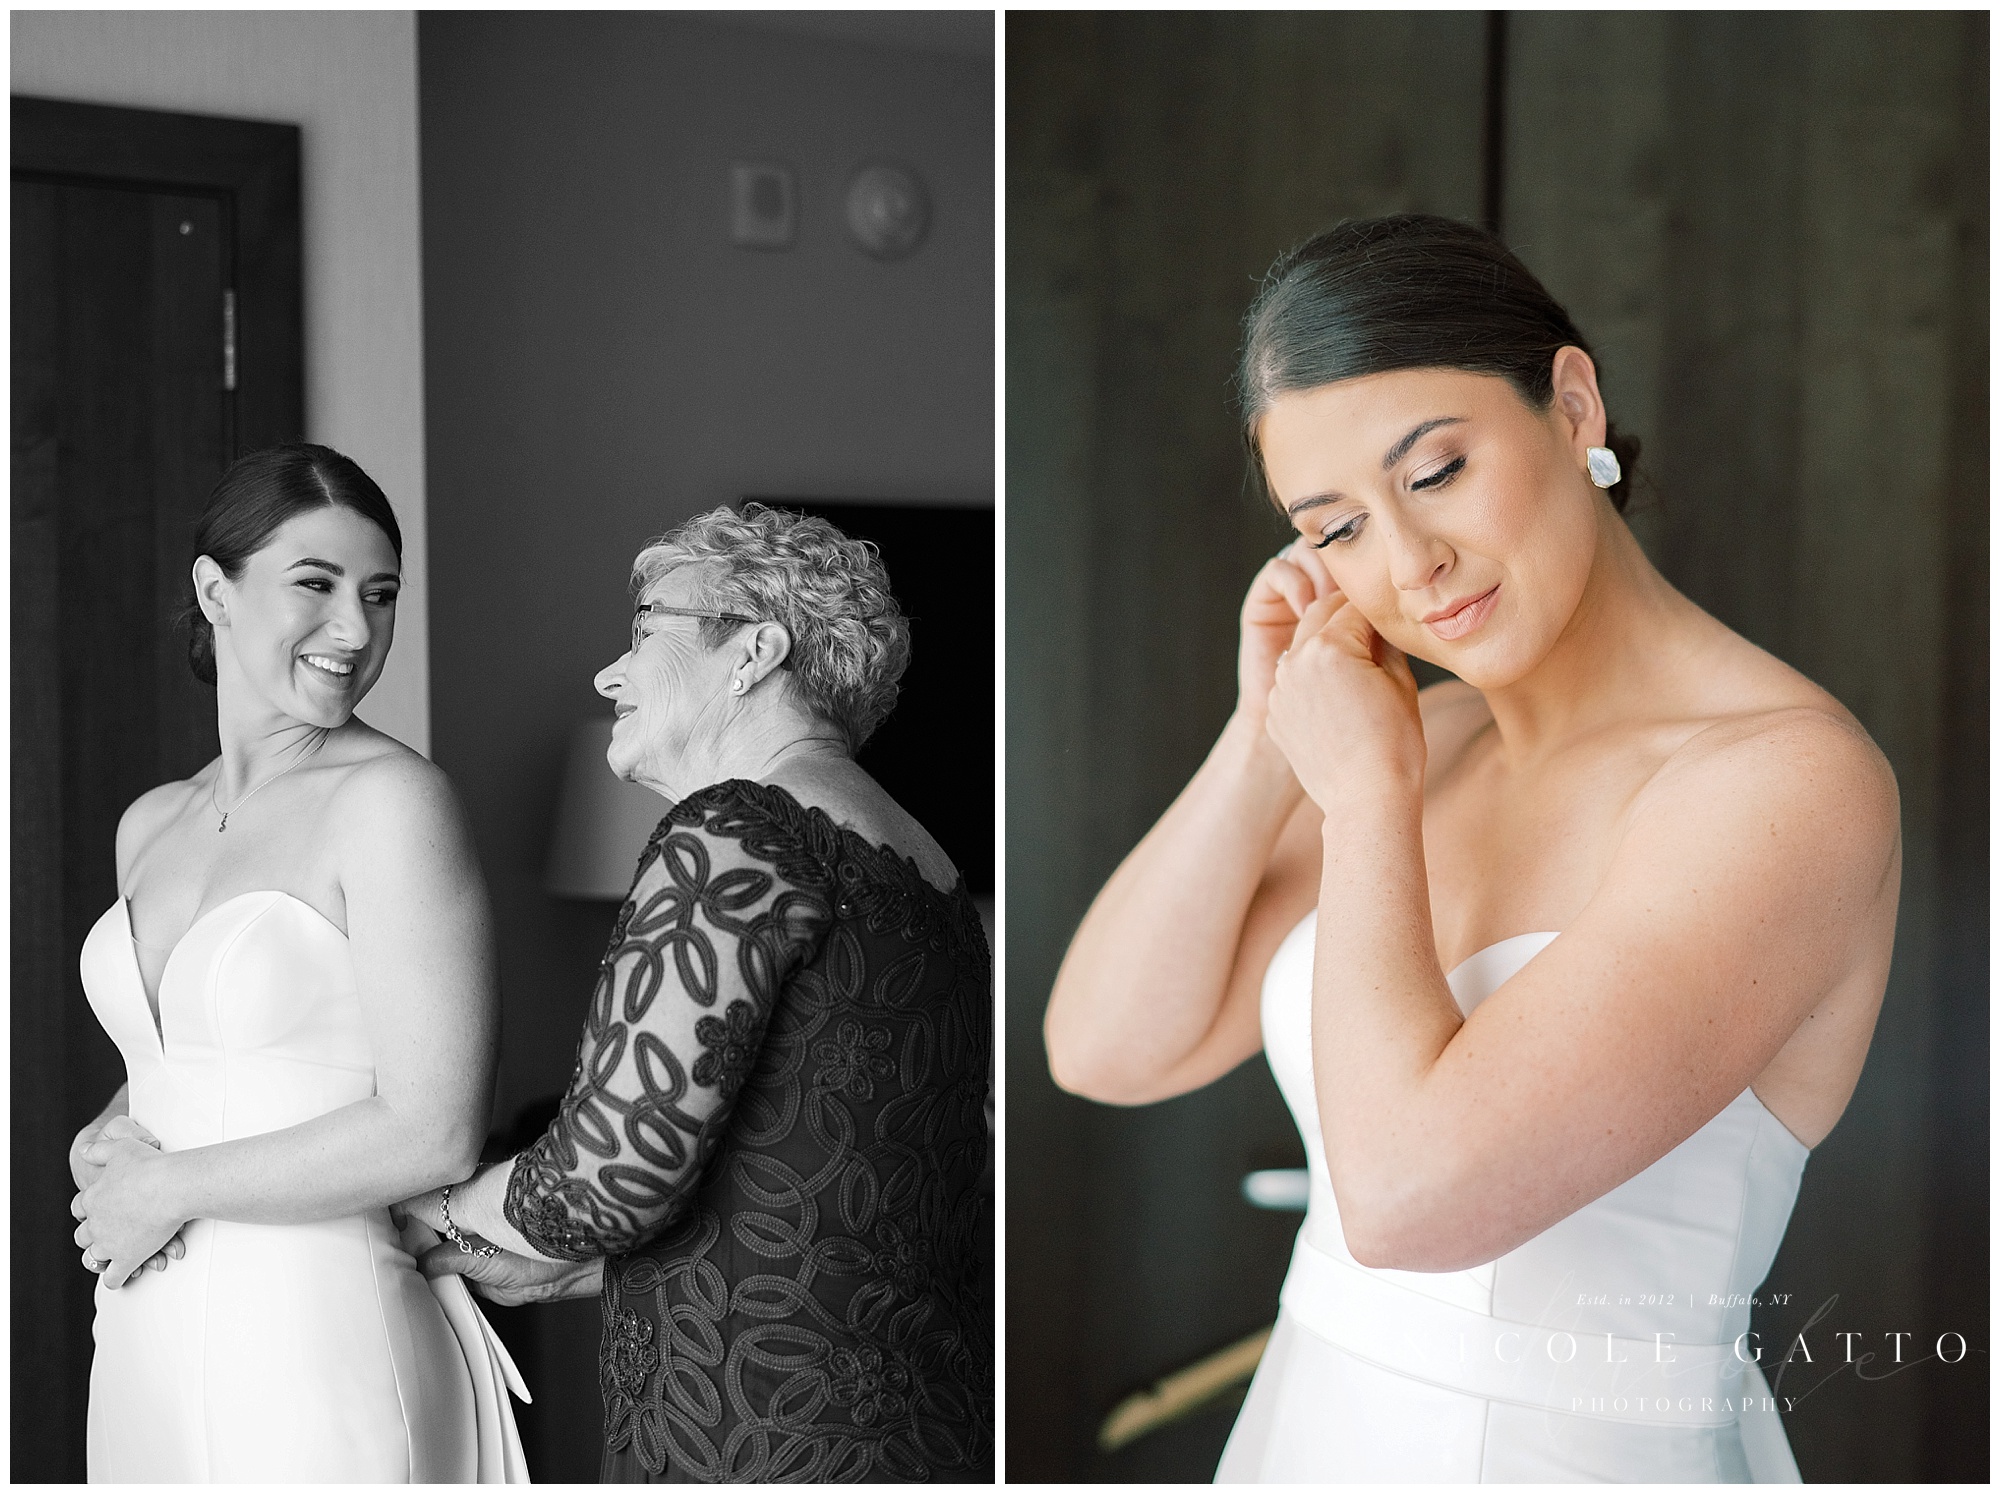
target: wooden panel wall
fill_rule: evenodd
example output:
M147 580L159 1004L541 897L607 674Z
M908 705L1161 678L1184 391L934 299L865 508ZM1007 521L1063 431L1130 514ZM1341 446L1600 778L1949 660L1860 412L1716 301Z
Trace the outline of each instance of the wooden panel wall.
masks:
M1984 591L1954 583L1954 556L1985 555L1985 15L1797 14L1520 14L1510 19L1503 232L1599 347L1611 409L1645 438L1646 503L1634 526L1670 579L1707 610L1831 690L1859 717L1894 764L1902 797L1906 859L1895 963L1875 1044L1851 1109L1812 1159L1770 1286L1792 1300L1756 1316L1766 1343L1784 1344L1825 1307L1780 1393L1806 1394L1787 1422L1806 1479L1984 1478L1986 1358L1893 1370L1888 1332L1909 1330L1912 1359L1927 1357L1941 1331L1985 1332L1985 875L1978 847L1944 850L1971 810L1959 757L1985 762ZM1841 1330L1861 1331L1853 1351L1881 1356L1860 1372L1842 1363Z
M1816 1366L1794 1365L1792 1434L1806 1478L1984 1478L1986 1355L1873 1380L1825 1360L1835 1330L1911 1331L1922 1345L1951 1328L1985 1346L1985 529L1986 19L1979 15L1516 15L1506 21L1499 193L1503 231L1598 346L1614 415L1647 443L1636 531L1672 579L1705 607L1840 694L1892 756L1903 790L1908 864L1896 967L1878 1043L1851 1113L1813 1160L1772 1286L1793 1291L1792 1308L1758 1318L1772 1342L1839 1297L1810 1333ZM1234 1402L1106 1458L1090 1446L1095 1423L1119 1396L1271 1319L1296 1217L1255 1214L1235 1194L1244 1169L1297 1163L1300 1147L1262 1063L1164 1106L1117 1112L1062 1096L1045 1077L1040 1012L1069 933L1101 879L1185 781L1223 720L1233 693L1233 618L1244 584L1281 535L1248 492L1227 391L1240 312L1276 252L1334 219L1413 207L1475 218L1482 203L1488 26L1483 16L1431 15L1017 15L1008 19L1008 1467L1010 1478L1208 1478Z
M1230 1403L1107 1458L1092 1448L1095 1424L1121 1395L1270 1321L1297 1219L1252 1211L1237 1192L1246 1169L1301 1163L1298 1138L1261 1060L1198 1094L1144 1110L1114 1111L1060 1094L1049 1081L1040 1043L1040 1011L1069 934L1098 884L1193 772L1233 704L1234 619L1245 585L1283 533L1249 490L1228 391L1241 309L1276 252L1335 218L1410 209L1477 214L1484 22L1474 15L1015 15L1008 17L1008 1204L1008 1476L1012 1479L1209 1477L1231 1421ZM1407 107L1410 79L1424 79L1424 108Z

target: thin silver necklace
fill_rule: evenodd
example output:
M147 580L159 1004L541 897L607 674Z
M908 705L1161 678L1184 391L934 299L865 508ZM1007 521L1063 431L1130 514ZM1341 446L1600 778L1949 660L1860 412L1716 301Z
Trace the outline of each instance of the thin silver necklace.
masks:
M216 778L211 785L211 806L220 817L218 833L226 831L228 818L261 789L281 778L316 754L330 734L330 728L321 728L319 737L313 746L286 767L257 785L239 798L235 805L225 811L220 808L215 796L221 777L221 770L219 764Z

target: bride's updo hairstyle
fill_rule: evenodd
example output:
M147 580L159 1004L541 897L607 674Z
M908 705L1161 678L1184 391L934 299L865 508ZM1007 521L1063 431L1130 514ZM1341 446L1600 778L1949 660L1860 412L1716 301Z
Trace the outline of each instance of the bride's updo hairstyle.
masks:
M377 484L351 459L321 444L291 443L266 448L240 457L219 480L196 527L190 563L206 554L232 581L239 579L249 558L264 547L281 526L299 514L330 506L348 507L383 530L400 562L403 539L390 503ZM191 669L201 682L213 686L217 680L212 626L202 612L191 583L175 621L189 630L188 656Z
M1552 358L1563 345L1592 351L1566 311L1498 237L1470 224L1422 213L1345 222L1287 251L1274 263L1246 314L1237 388L1245 438L1263 481L1262 459L1254 434L1256 422L1278 396L1356 377L1407 369L1444 368L1507 378L1531 409L1544 413L1552 400ZM1605 444L1618 456L1623 475L1608 494L1622 513L1639 463L1640 441L1617 431L1607 420Z

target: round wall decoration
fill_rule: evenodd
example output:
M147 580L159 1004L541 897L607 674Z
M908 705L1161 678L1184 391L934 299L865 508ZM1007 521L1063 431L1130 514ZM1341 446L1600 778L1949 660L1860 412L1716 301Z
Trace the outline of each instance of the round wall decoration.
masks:
M929 226L930 202L922 180L905 168L886 163L863 167L850 181L846 202L846 218L849 235L861 250L879 259L891 260L909 256L922 242Z

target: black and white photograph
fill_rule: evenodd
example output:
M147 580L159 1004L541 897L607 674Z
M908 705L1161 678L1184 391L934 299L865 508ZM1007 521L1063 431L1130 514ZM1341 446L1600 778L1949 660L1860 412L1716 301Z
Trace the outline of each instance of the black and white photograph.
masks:
M11 1458L16 1482L992 1482L995 1471L995 14L991 11L40 11L12 14Z

